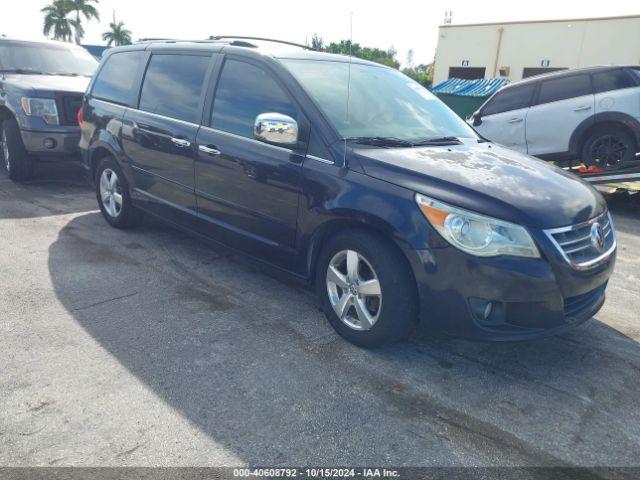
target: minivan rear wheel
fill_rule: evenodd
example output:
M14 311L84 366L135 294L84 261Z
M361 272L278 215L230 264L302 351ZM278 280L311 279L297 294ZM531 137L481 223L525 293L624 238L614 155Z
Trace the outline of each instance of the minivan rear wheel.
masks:
M417 322L417 298L415 282L405 258L395 246L379 235L361 230L349 230L340 233L330 239L320 254L317 265L316 284L322 310L336 332L348 341L362 347L371 348L403 339L409 334Z
M138 225L142 218L142 214L132 203L128 184L124 175L121 169L113 157L107 156L100 163L96 170L95 181L96 195L100 209L106 221L112 226L116 228L125 229L134 227Z
M637 147L635 140L629 133L622 129L614 126L604 126L597 129L589 135L585 141L583 148L581 161L587 166L594 166L602 170L609 170L622 168L629 162L635 160Z

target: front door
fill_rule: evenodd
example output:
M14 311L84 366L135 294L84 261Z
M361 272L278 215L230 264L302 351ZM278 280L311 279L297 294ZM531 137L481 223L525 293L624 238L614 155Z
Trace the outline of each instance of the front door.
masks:
M302 117L299 108L273 74L260 64L227 56L224 61L217 85L210 119L207 126L201 128L197 136L196 189L199 217L204 220L200 225L206 235L221 236L226 243L255 251L261 250L268 255L292 251L295 242L301 171L305 150L272 145L256 140L253 135L254 121L259 114L273 112L288 115L300 122Z
M128 109L123 120L123 148L133 174L134 181L133 190L138 200L144 203L146 207L172 221L189 224L194 223L196 214L194 172L196 153L196 138L202 114L205 77L211 61L211 56L200 56L169 54L153 54L149 62L142 87L138 109Z
M481 135L490 140L523 153L527 152L525 125L528 111L535 88L535 83L525 83L525 84L508 87L495 94L481 109L480 124L475 127Z

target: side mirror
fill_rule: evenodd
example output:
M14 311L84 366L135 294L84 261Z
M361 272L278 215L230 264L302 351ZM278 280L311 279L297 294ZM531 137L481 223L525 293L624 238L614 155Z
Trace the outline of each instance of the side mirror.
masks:
M482 124L482 121L480 112L477 112L473 114L473 126L478 126Z
M273 112L261 114L257 116L254 125L254 137L259 140L276 145L289 146L295 146L298 141L298 125L296 120L287 115Z

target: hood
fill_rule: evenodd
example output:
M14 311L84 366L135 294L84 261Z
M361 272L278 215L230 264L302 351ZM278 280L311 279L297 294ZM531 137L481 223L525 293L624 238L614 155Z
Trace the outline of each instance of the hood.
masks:
M36 95L45 95L52 92L84 93L91 79L88 77L80 76L76 77L72 76L54 75L25 75L7 74L4 83L18 87L25 90L32 89Z
M450 204L483 214L529 227L548 228L572 225L586 221L605 211L606 204L602 196L587 183L577 177L543 161L491 143L474 143L441 147L393 148L389 149L364 147L354 150L354 154L367 175L404 187Z

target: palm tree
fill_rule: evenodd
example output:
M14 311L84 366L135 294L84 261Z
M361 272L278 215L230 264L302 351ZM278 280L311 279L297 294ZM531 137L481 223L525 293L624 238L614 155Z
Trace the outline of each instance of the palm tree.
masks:
M68 0L54 0L52 4L41 9L41 12L45 14L43 32L46 37L53 31L53 38L56 40L60 40L70 42L72 38L72 27L74 22L67 17L69 12L68 5L69 7Z
M84 30L81 23L81 15L84 16L87 21L94 19L99 20L99 14L96 8L92 3L98 3L99 0L67 0L67 7L70 13L75 12L76 16L72 23L75 31L75 42L79 45L84 35Z
M113 22L109 26L110 30L102 34L103 41L107 41L108 46L114 45L117 46L124 45L128 45L132 43L132 32L124 28L124 22L116 22L115 11L113 17Z

